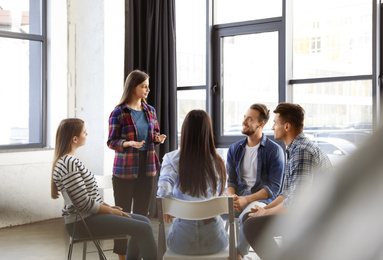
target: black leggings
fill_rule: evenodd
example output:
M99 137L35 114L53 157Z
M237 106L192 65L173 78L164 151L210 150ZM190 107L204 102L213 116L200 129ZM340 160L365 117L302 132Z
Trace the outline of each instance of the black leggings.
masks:
M281 236L281 232L278 232L273 229L268 228L271 224L279 218L283 218L283 215L271 215L249 218L247 213L242 219L243 223L243 228L245 236L250 245L259 257L263 260L270 259L270 255L274 255L280 250L274 238L274 237Z
M152 197L155 177L151 176L146 176L146 152L139 152L139 171L137 179L123 179L113 176L112 180L114 193L115 205L121 207L126 212L131 213L132 209L132 202L133 204L133 213L142 215L147 216L150 202L150 198ZM124 255L126 252L127 244L127 240L115 240L113 252L119 254Z

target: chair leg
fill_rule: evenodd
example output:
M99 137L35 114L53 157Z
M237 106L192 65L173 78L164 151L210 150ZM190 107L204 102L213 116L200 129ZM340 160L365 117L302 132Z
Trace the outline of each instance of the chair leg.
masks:
M107 259L101 247L100 242L99 240L93 240L94 243L98 251L99 257L100 260L107 260Z
M87 248L87 241L84 241L83 244L83 255L82 259L85 260L86 260Z
M68 252L68 256L67 259L70 260L71 260L72 253L73 247L73 243L72 239L70 239Z

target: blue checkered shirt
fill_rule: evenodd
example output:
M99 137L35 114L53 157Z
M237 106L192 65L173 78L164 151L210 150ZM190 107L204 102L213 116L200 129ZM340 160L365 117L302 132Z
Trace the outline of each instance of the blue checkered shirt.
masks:
M283 202L284 208L285 206L289 210L296 199L297 194L304 188L308 188L313 185L314 173L327 174L332 173L332 165L327 155L314 143L302 133L298 134L286 149L286 164L284 172L285 173L282 191L280 194L286 198Z

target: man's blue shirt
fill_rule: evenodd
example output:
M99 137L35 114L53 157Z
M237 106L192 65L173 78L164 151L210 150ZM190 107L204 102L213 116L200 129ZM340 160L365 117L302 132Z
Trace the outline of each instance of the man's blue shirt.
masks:
M244 196L252 194L262 189L265 189L269 195L268 199L259 200L268 204L274 200L279 194L282 184L285 160L283 149L276 143L268 138L264 133L258 150L256 181L253 187L249 191L246 184L243 181L243 175L241 171L241 166L244 155L247 142L247 138L237 142L230 146L227 155L227 160L226 165L228 177L228 187L232 187L235 189L238 196Z

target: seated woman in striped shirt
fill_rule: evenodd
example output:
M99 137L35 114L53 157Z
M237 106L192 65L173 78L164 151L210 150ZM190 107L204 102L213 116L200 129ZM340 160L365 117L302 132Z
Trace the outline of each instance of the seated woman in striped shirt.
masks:
M52 169L51 196L54 200L59 197L59 191L66 189L74 204L78 207L93 235L125 234L131 236L127 250L126 259L137 259L141 257L144 259L156 259L157 248L149 219L141 215L131 214L125 213L120 207L110 206L103 201L99 193L97 183L93 174L83 165L81 161L74 156L75 151L86 143L87 132L83 120L75 118L69 118L61 121L56 134L56 141L54 159ZM73 206L65 205L62 211L69 234L72 234L75 220L75 216ZM76 222L75 236L88 236L81 221Z

